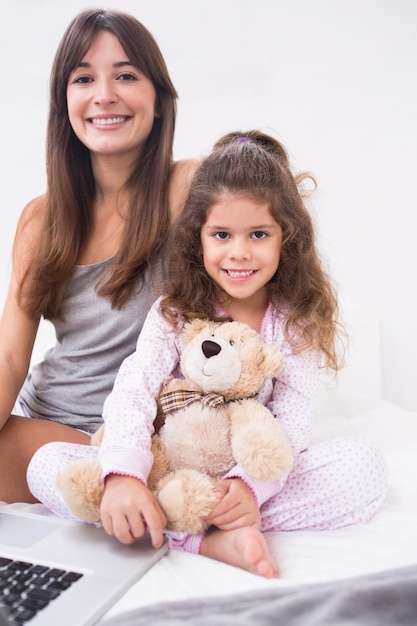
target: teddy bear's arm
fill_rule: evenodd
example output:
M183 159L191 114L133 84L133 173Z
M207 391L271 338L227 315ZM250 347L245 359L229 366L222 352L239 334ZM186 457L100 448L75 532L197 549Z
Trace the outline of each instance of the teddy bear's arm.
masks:
M231 444L234 458L239 465L252 477L258 480L265 481L275 480L290 470L293 464L293 455L291 447L284 429L267 408L255 399L247 399L247 400L231 403L228 411L231 427Z

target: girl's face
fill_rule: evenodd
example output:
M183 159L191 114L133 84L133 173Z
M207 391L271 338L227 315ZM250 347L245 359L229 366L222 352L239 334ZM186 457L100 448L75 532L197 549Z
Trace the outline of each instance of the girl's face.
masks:
M133 66L116 37L108 31L101 31L79 65L70 75L67 88L67 102L69 119L75 133L83 144L91 151L92 156L123 154L131 155L135 159L140 152L144 143L151 131L155 116L156 93L152 82Z
M206 221L202 228L201 237L204 265L208 274L231 299L253 306L265 307L268 299L266 285L274 275L279 264L282 241L282 229L271 215L269 203L253 199L247 196L226 193L219 196L216 202L209 208Z

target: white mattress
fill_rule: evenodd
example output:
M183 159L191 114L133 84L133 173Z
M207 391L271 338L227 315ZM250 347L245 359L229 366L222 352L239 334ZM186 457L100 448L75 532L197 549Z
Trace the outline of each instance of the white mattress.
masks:
M315 422L314 442L348 434L364 436L375 442L385 454L390 470L390 485L387 498L369 524L350 527L335 531L267 533L267 540L280 566L281 576L279 580L268 580L201 556L171 551L165 556L117 602L100 623L104 625L107 618L135 608L161 602L231 594L244 591L332 580L396 568L417 563L417 414L372 397L345 392L325 392L321 396ZM29 508L34 513L49 514L42 505L21 504L2 505L17 508Z

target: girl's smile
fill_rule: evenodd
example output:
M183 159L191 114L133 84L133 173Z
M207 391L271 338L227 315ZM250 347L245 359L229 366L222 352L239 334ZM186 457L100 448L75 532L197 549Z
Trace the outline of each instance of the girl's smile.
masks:
M223 193L208 210L206 221L202 229L201 236L204 264L206 271L221 289L229 295L232 301L260 307L266 306L268 299L266 285L278 269L282 240L282 229L272 216L268 202L257 200L243 194Z
M224 270L224 271L229 277L231 280L239 282L244 281L252 276L256 270L236 271L238 270Z

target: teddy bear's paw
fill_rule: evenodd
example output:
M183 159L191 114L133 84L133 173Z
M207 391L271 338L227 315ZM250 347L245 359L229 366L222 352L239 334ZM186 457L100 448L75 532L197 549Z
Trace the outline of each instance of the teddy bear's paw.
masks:
M278 421L267 408L255 400L251 399L241 403L235 403L230 408L231 432L232 432L231 443L234 457L237 463L242 466L250 476L258 480L267 481L276 479L291 469L293 462L293 453L284 429Z
M180 520L181 515L184 508L184 499L182 491L182 482L178 479L173 479L164 486L158 494L158 500L167 518L169 527L176 530L179 530Z
M218 501L214 493L215 482L209 477L194 470L185 469L171 473L159 482L157 490L157 498L168 520L168 528L178 531L185 531L191 533L200 533L208 527L203 518L209 514Z
M293 464L293 454L289 442L282 428L276 429L274 435L265 440L265 434L254 429L250 432L241 433L242 437L235 436L232 446L236 460L245 470L250 476L257 480L266 481L274 480L290 470Z
M98 523L100 520L100 506L104 488L101 484L100 480L101 474L101 467L99 461L88 459L81 459L70 464L58 475L56 485L62 496L68 508L78 519L92 523Z

